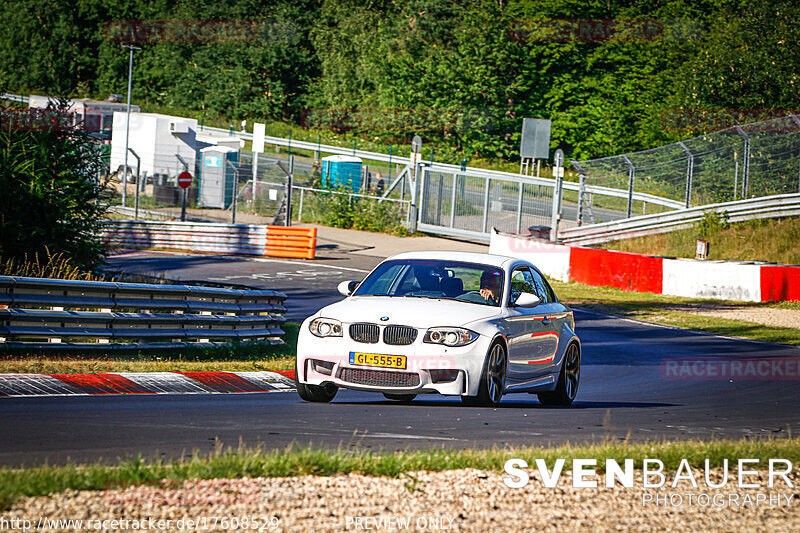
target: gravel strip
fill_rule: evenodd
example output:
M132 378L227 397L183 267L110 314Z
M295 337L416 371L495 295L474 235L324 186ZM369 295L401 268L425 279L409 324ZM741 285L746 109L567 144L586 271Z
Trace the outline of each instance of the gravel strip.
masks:
M794 309L763 307L745 307L726 304L715 304L706 303L702 304L670 305L667 309L706 316L751 322L769 326L800 329L800 309Z
M633 488L605 488L600 474L598 488L574 489L566 469L557 488L545 488L531 469L531 483L517 490L504 486L502 473L469 469L405 474L398 478L374 477L352 474L327 477L307 476L303 477L189 481L173 485L141 486L105 491L69 491L51 496L19 499L0 519L19 519L81 519L152 520L146 529L153 531L177 531L177 519L206 520L204 529L199 527L190 530L335 531L436 531L449 530L479 532L536 531L744 531L795 532L800 524L800 495L781 482L768 489L766 474L760 474L759 489L737 489L734 466L727 487L713 490L704 485L702 470L695 472L700 488L694 489L688 481L681 481L676 489L671 488L671 475L663 489L643 489L639 471ZM643 494L681 494L685 503L689 493L715 495L750 494L753 499L757 493L784 495L780 505L737 506L691 505L643 505ZM257 528L240 522L233 528L233 517L255 517L263 523ZM122 523L110 530L135 531L141 528ZM174 521L169 526L156 524L161 519ZM212 527L211 517L218 517L216 527ZM717 472L711 479L718 482L721 475ZM50 531L75 531L61 527ZM798 471L793 476L797 486ZM229 517L224 525L219 519Z

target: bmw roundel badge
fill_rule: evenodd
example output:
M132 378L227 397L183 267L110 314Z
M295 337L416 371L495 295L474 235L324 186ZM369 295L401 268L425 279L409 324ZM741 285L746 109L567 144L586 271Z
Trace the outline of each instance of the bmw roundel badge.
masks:
M379 320L384 321L384 322L389 320L389 317L387 316L383 316L379 318L381 319Z

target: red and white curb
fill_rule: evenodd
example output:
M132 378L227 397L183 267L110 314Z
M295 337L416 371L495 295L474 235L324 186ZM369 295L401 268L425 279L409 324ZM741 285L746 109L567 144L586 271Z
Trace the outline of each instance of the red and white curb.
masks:
M197 394L285 392L295 391L294 371L251 372L193 371L188 372L109 373L79 374L0 374L0 397L36 396L103 395L138 394Z

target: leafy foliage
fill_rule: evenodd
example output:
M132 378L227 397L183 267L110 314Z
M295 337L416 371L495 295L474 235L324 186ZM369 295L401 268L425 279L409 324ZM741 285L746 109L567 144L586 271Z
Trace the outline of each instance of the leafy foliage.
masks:
M4 8L4 23L16 31L0 34L0 77L13 91L102 96L126 91L128 55L109 34L109 21L178 21L198 23L196 33L183 38L139 39L134 68L134 100L150 109L237 122L242 119L283 121L403 146L417 133L439 158L459 162L464 158L516 161L523 116L552 119L552 148L562 147L570 157L583 159L642 149L717 129L715 123L682 120L699 110L738 116L745 121L755 113L779 115L797 105L800 7L792 0L693 0L685 2L653 2L606 0L448 0L279 0L269 3L235 0L222 4L205 0L162 2L88 0L75 5L62 1L9 0ZM213 25L207 21L252 21L252 30L239 39L204 39L201 34Z
M102 259L103 249L98 237L99 221L105 209L97 202L106 185L99 178L102 162L94 141L89 135L66 125L63 115L66 103L61 101L60 107L52 107L44 112L5 110L0 113L0 255L7 260L15 258L25 260L30 255L51 256L51 252L61 259L68 259L72 265L84 268L92 266Z

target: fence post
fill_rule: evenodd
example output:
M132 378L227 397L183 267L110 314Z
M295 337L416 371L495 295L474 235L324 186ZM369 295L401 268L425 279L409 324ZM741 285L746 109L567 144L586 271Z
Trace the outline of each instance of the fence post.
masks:
M749 181L749 170L750 148L750 141L749 137L740 126L734 126L737 132L744 140L743 166L742 189L742 198L746 197L748 191Z
M388 166L388 174L387 183L391 183L392 181L392 154L393 146L391 143L389 147L389 152L388 157L389 155Z
M293 177L295 156L291 155L289 158L289 173L287 177L286 196L286 203L285 226L290 227L292 220L292 203Z
M627 156L628 155L622 155L623 158L629 168L629 180L628 193L627 214L627 218L631 218L632 214L633 198L634 187L635 171L635 167Z
M299 212L298 219L301 223L302 221L303 204L304 194L304 190L306 189L301 188L300 191L300 199Z
M236 224L236 212L238 191L237 174L237 169L235 165L230 161L226 159L225 163L231 167L233 171L233 190L232 209L232 213L231 224ZM224 179L222 183L224 183L228 180ZM222 175L226 178L225 173Z
M586 192L585 188L585 184L586 176L583 174L579 174L579 183L578 204L576 220L579 226L581 226L583 221L583 216L585 197Z
M519 185L517 204L516 234L520 234L521 230L522 217L523 199L523 195L524 183L520 180Z
M734 191L734 201L737 200L738 190L738 173L739 165L738 160L735 160ZM736 157L736 152L734 154Z
M181 222L185 221L186 212L186 208L187 194L188 188L182 188L181 214L180 219ZM179 154L175 154L176 157L182 165L185 172L188 172L188 164Z
M554 183L553 195L551 213L551 225L550 240L557 243L558 237L558 227L560 219L561 197L561 192L563 185L563 177L557 177Z
M693 172L693 155L685 145L683 142L678 142L678 144L684 151L688 155L687 164L686 184L685 191L685 206L687 209L690 207L691 197L691 192Z
M451 228L453 228L455 219L456 203L456 191L457 189L458 175L454 173L453 176L451 195L450 225Z
M420 172L420 165L418 162L414 164L414 178L410 185L410 193L411 199L410 208L410 230L412 234L416 232L419 213L417 207L417 193L419 186L419 180L421 179Z
M439 173L438 185L437 198L437 205L436 224L441 226L442 199L443 193L443 177L442 173Z
M252 187L251 199L253 211L255 212L256 206L257 184L258 180L258 154L260 153L253 151L252 177L253 180Z
M140 192L140 158L136 152L132 148L128 148L128 150L137 160L136 185L135 203L134 216L134 220L138 220L138 215ZM125 176L126 181L128 176ZM125 181L125 187L127 184Z
M483 208L482 231L483 233L487 233L488 229L488 213L490 189L490 178L485 178L485 184L484 199Z

